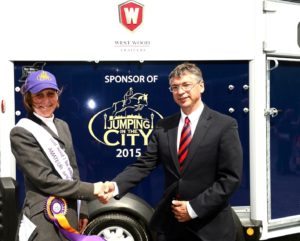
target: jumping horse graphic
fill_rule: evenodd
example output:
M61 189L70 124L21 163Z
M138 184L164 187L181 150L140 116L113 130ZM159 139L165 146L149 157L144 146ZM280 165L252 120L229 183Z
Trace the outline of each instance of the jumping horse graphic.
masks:
M129 94L125 94L124 97L124 99L113 103L112 106L113 112L111 113L115 116L120 115L125 115L132 114L136 112L140 112L144 107L148 105L148 94L142 93L137 93L133 94L132 89L131 87L127 93L130 91L131 95Z

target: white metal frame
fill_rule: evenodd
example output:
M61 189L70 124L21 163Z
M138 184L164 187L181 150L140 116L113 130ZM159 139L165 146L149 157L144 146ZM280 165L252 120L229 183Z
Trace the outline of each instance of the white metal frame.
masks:
M255 224L261 225L263 239L300 232L298 227L272 231L268 229L273 224L268 222L268 185L267 126L267 121L264 113L268 107L267 90L267 56L273 54L277 56L300 57L300 50L295 41L296 35L294 25L300 21L300 5L281 1L261 0L228 0L224 1L216 0L187 0L183 3L170 0L154 0L150 2L145 0L136 0L145 5L145 18L142 26L134 32L127 31L119 22L116 6L126 0L118 0L114 2L110 0L73 1L46 0L38 3L33 0L24 1L20 0L13 0L0 2L0 21L3 25L1 29L0 60L0 100L4 99L7 104L6 113L0 113L0 177L8 176L15 177L15 163L9 147L9 131L12 127L15 118L14 101L14 77L13 60L22 60L89 61L164 60L249 60L249 88L250 156L250 190L251 196L250 207L243 207L244 212L250 212L250 220ZM151 42L150 47L143 53L129 52L125 53L114 47L115 40L124 41L142 40ZM282 24L281 19L285 19L286 24ZM184 7L187 11L182 11Z

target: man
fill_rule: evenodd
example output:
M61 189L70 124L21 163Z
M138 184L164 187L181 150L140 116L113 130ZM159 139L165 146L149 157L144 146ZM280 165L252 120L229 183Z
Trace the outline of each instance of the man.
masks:
M159 163L163 165L165 177L165 189L164 194L153 215L150 225L158 234L158 241L195 240L234 241L236 232L229 200L231 196L240 184L242 171L242 150L239 138L237 122L232 118L212 110L203 103L201 98L205 88L201 70L195 65L191 63L184 63L177 66L169 75L170 90L173 95L174 100L180 107L180 112L159 121L153 133L146 151L136 162L129 166L111 182L106 182L106 191L98 198L105 203L113 196L119 199L151 172Z

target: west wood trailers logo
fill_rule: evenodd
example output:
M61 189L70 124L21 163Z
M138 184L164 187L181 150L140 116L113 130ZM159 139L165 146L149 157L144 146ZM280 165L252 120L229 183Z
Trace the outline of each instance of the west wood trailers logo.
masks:
M119 19L121 24L125 27L131 31L135 30L141 24L143 20L143 10L144 6L141 4L135 1L128 1L123 3L118 6L119 10Z
M131 86L124 94L123 97L113 102L111 106L98 112L90 119L89 126L89 131L93 138L102 144L113 147L125 147L134 148L141 145L148 146L148 141L157 120L164 117L157 111L149 107L149 94L142 92L134 92L134 90Z

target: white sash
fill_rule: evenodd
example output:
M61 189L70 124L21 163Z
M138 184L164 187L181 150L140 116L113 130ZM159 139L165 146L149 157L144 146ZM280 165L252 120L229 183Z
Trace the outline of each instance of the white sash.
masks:
M68 157L64 151L59 145L58 141L53 138L45 129L36 123L26 118L22 118L17 124L16 126L19 126L24 128L27 130L32 133L35 138L39 143L43 149L50 161L53 165L55 169L63 179L72 180L73 178L73 170L70 164L69 158Z
M64 151L59 145L58 141L53 138L45 129L36 123L26 118L22 118L15 126L23 127L31 133L32 133L35 138L39 143L57 172L58 172L62 179L73 180L73 170L70 164L69 158ZM30 241L33 237L36 227L25 215L23 215L21 223L19 230L19 241ZM77 200L78 216L79 219L80 200Z

